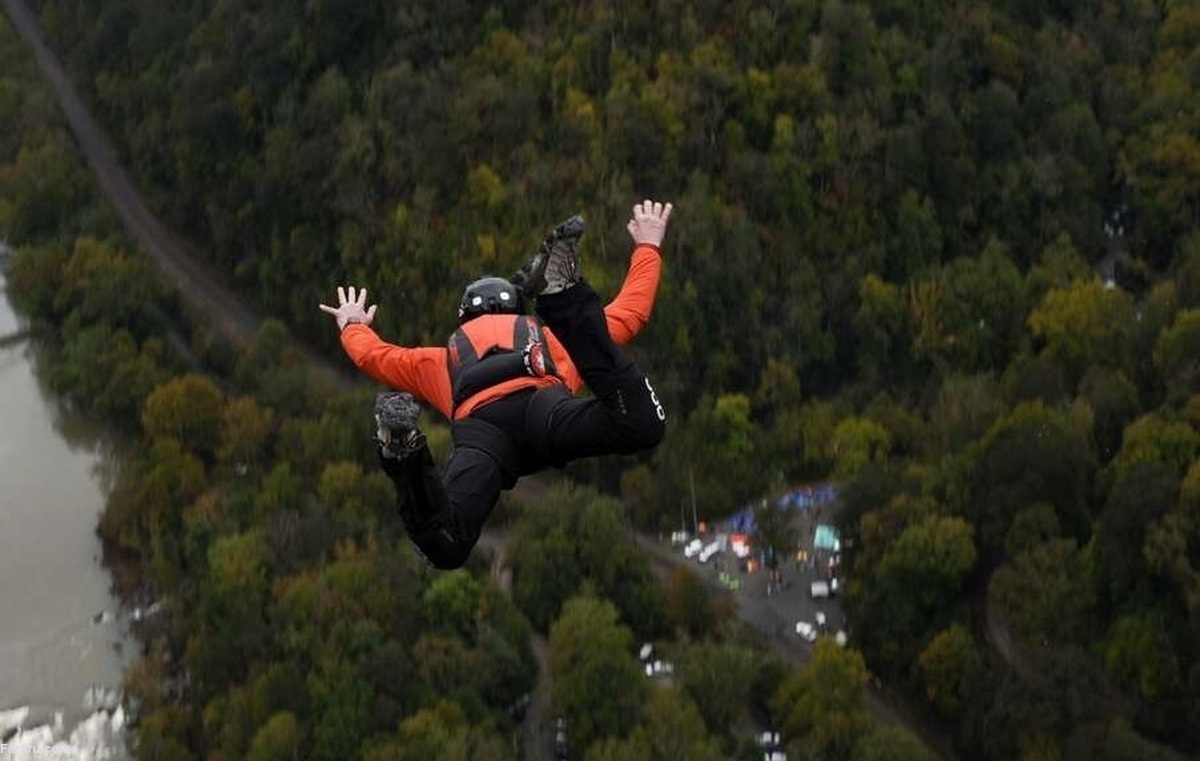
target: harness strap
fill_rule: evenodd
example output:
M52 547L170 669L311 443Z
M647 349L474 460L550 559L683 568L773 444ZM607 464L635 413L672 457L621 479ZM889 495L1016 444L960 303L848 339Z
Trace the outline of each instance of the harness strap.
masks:
M452 412L472 397L506 381L522 377L538 377L557 374L540 325L531 316L482 316L475 320L502 319L511 320L512 334L508 345L495 344L484 349L480 356L471 338L471 321L453 332L448 342L448 368L452 385Z

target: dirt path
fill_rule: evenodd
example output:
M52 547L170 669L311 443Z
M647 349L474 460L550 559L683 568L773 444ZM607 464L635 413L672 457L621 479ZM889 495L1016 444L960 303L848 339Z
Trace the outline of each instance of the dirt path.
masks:
M178 288L185 302L211 320L225 338L239 346L247 346L258 332L264 319L239 299L220 274L193 256L188 245L158 220L146 205L117 157L110 141L82 102L55 55L44 42L36 19L23 0L0 0L15 30L33 52L38 65L54 92L72 131L105 196L143 252L155 262L165 277ZM317 379L337 387L354 382L348 370L307 347L301 346Z

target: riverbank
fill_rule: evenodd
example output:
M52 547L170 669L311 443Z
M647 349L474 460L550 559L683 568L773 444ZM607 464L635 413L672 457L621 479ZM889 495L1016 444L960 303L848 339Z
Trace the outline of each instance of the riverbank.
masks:
M14 749L55 746L62 759L127 758L124 714L120 707L122 674L138 652L120 599L113 594L95 526L104 505L103 474L117 450L105 442L105 431L70 411L47 388L24 324L8 305L5 279L0 272L0 333L10 337L0 347L0 418L6 422L0 433L0 471L12 475L0 484L0 599L5 601L0 611L0 739ZM5 758L23 759L30 755L19 749Z

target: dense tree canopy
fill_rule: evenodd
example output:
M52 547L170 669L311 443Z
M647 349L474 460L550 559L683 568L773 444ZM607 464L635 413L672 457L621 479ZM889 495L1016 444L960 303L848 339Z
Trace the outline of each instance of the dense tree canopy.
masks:
M857 654L819 643L814 670L788 678L773 708L800 752L834 758L921 758L912 744L860 722L866 668L952 724L961 755L972 758L1167 758L1200 752L1200 651L1194 635L1200 620L1200 375L1200 16L1190 2L967 3L825 0L709 3L305 4L37 1L42 24L155 208L272 318L244 354L220 347L202 325L181 336L179 299L159 288L96 201L81 161L7 25L0 32L0 172L0 234L19 248L6 264L9 294L49 336L48 383L76 405L145 438L116 478L100 532L144 568L148 585L175 594L171 618L135 676L142 758L229 757L345 757L338 736L362 736L363 758L505 758L510 707L533 683L530 630L604 636L604 659L557 664L577 687L629 669L631 639L685 635L719 662L740 663L744 653L712 638L721 614L684 575L660 591L624 529L675 526L682 504L715 519L802 480L840 480L845 594ZM556 219L584 210L586 275L605 294L619 287L629 248L622 227L630 202L649 195L678 205L652 322L628 351L651 375L670 416L667 439L655 454L570 470L601 490L621 483L628 508L583 489L558 491L526 509L511 533L512 602L480 571L429 579L404 543L361 425L364 391L325 398L310 380L292 335L336 351L335 334L313 306L338 282L366 283L380 300L379 331L402 344L443 344L463 281L516 267ZM573 749L600 758L728 755L733 703L708 698L713 675L697 668L671 693L630 688L605 704L561 696L585 721ZM675 728L666 741L648 730L652 722ZM189 685L176 702L161 684Z

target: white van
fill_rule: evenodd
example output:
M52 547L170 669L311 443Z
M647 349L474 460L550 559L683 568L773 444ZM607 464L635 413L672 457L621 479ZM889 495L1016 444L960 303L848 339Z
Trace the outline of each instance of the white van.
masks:
M810 597L814 599L822 599L829 598L830 594L830 585L825 581L815 581L811 583L810 590Z

